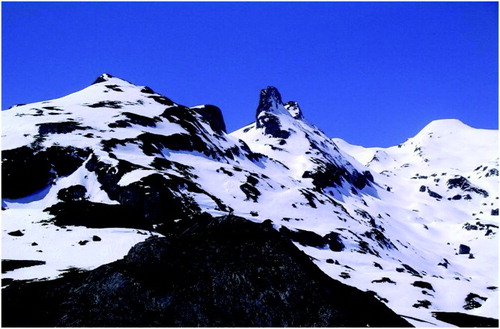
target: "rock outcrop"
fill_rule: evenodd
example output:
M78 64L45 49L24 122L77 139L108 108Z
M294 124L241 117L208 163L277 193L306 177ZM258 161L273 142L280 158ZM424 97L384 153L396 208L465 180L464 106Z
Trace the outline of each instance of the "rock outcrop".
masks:
M153 237L133 247L125 258L89 272L72 273L54 281L26 283L14 282L3 290L3 326L98 326L160 326L164 327L183 326L223 327L302 326L372 326L410 326L407 322L369 294L343 284L330 278L318 269L309 258L275 230L270 222L258 224L236 217L228 216L213 219L209 216L202 216L192 220L182 220L174 227L170 227L167 237Z

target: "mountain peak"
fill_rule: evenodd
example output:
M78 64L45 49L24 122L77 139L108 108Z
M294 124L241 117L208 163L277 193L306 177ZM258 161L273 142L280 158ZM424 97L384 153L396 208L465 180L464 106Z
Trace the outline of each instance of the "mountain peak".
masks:
M264 106L269 105L267 106L278 105L283 105L281 95L277 88L273 86L269 86L264 89L261 90L260 97L260 105Z
M277 88L272 86L269 86L261 90L260 95L259 103L256 114L258 118L260 113L265 112L286 113L283 107L283 103L281 95Z
M285 138L289 136L289 132L282 129L281 120L283 116L291 116L289 112L285 108L283 104L281 95L276 87L270 86L261 90L260 95L259 104L256 113L256 127L264 129L264 133L271 135L277 138Z
M451 131L461 130L466 129L470 129L471 127L461 121L457 119L438 119L440 120L435 120L426 125L422 130L423 131L428 132Z
M421 140L427 140L431 136L455 136L460 135L465 133L467 135L469 131L474 131L479 129L472 128L468 125L457 119L438 119L440 120L435 120L429 123L419 132L414 136L414 139Z
M115 77L110 74L106 73L104 73L100 75L92 84L98 84L96 83L106 82L110 80L110 79Z

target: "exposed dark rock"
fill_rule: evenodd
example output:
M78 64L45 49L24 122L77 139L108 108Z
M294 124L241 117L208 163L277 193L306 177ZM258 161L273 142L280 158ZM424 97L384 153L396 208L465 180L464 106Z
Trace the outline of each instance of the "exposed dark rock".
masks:
M377 242L377 243L381 248L388 249L393 249L397 250L397 247L379 230L375 228L372 229L362 234L363 235L372 240Z
M304 178L312 178L314 185L318 191L320 191L327 187L342 186L342 180L352 183L356 188L361 189L367 186L373 181L373 177L369 171L365 171L364 173L360 173L354 170L353 173L349 173L344 167L339 167L333 163L320 161L317 161L318 166L312 171L305 171L302 176Z
M36 151L28 147L24 146L16 149L8 150L2 152L2 189L3 197L10 198L18 198L27 196L40 190L52 183L57 176L65 176L70 174L76 170L90 154L89 150L78 149L73 147L67 147L53 146L43 150Z
M472 184L465 177L459 176L460 177L453 178L448 180L447 183L448 188L452 189L453 188L459 188L467 192L473 192L481 195L484 197L488 197L488 192L482 189L472 186Z
M340 277L344 279L348 279L351 278L350 274L346 272L342 272L339 274L339 278Z
M440 321L446 322L459 327L499 327L499 320L497 319L490 318L456 312L432 312L435 318Z
M115 147L116 149L117 145L124 146L130 143L134 144L138 144L136 140L131 138L123 139L112 138L110 139L105 139L101 140L102 149L107 152L112 152Z
M285 102L284 106L286 110L290 113L290 115L296 119L301 120L304 118L303 114L297 101L290 101L286 103Z
M264 158L265 158L263 154L257 153L252 152L251 150L245 142L240 139L238 142L243 154L250 160L254 162L257 162ZM287 168L284 164L283 166L286 168Z
M112 166L108 164L100 162L97 157L93 157L85 164L88 170L96 173L98 180L102 187L108 194L111 199L119 202L124 208L123 210L129 209L133 210L129 218L135 217L139 220L138 224L134 225L130 223L128 227L143 227L146 222L150 224L174 220L178 218L187 217L199 212L199 207L188 194L177 193L180 187L192 192L206 194L214 200L221 208L225 206L212 196L203 191L194 183L191 180L174 175L154 173L128 185L121 187L118 183L123 175L128 172L135 169L136 166L124 160L119 160L118 166ZM189 175L188 171L185 175Z
M78 202L60 202L44 210L54 216L52 220L57 226L73 225L84 226L92 228L121 227L147 229L151 227L151 223L147 222L142 214L132 207L105 204L86 201Z
M229 176L230 177L231 177L235 175L230 171L223 167L219 167L221 168L217 169L217 172L221 172Z
M122 108L121 102L117 101L100 101L100 102L92 104L86 104L86 106L93 108L110 108L117 109Z
M439 194L429 189L427 189L427 191L429 195L430 196L438 200L442 199L443 197Z
M469 231L470 230L476 230L480 229L481 226L476 225L468 223L467 221L463 226L463 228Z
M448 268L449 263L450 264L448 260L444 258L442 262L438 263L438 266L442 266L446 268Z
M288 217L284 217L283 216L282 221L289 222L290 220L301 221L304 219L298 218L292 218ZM294 206L294 204L291 205ZM294 208L296 208L295 206Z
M150 165L154 168L158 170L163 171L169 169L171 169L173 166L171 161L165 158L157 157L155 157L153 161L152 161Z
M290 132L285 130L281 130L281 124L279 118L275 112L280 106L283 106L282 98L278 90L274 87L268 87L265 89L261 90L258 107L256 111L256 127L264 130L264 133L272 136L276 138L281 138L285 139L290 136Z
M483 302L487 300L487 298L485 297L480 296L477 294L473 293L469 293L465 299L465 303L463 307L466 310L470 310L481 307Z
M368 219L371 226L373 227L377 227L376 222L375 224L375 220L367 211L357 208L359 209L355 209L354 212L361 217L365 219Z
M420 192L424 192L428 189L427 188L425 185L421 185L423 186L420 186L419 190Z
M204 120L208 123L214 132L221 134L222 133L226 133L226 127L221 110L217 107L212 105L202 105L204 106L191 108L193 110L197 113L201 115Z
M265 112L272 111L272 109L276 108L281 105L282 106L283 104L281 95L276 87L270 86L261 90L259 100L259 104L256 113L257 118L261 112ZM256 127L260 128L259 126Z
M434 290L433 286L429 283L424 281L416 281L411 284L416 287L417 287L434 291Z
M1 281L1 285L2 287L6 286L14 281L14 279L10 278L2 278Z
M355 170L354 170L350 177L352 179L347 179L348 183L350 180L354 186L359 189L363 189L365 187L370 185L370 183L374 182L374 180L373 176L370 171L364 171L361 173Z
M152 118L151 118L133 113L129 112L122 112L121 114L127 117L129 122L133 124L135 124L147 127L155 127L157 122L160 120Z
M469 254L471 249L470 248L470 247L466 245L461 244L459 245L459 249L458 253L461 254Z
M485 175L485 177L495 176L499 176L499 172L498 169L494 168L491 168Z
M345 168L339 167L331 163L322 163L316 167L314 171L305 171L302 176L304 178L312 178L314 186L319 190L328 187L332 186L341 185L342 181L340 180L345 176L347 176L347 171Z
M118 85L105 85L105 87L114 91L118 92L122 92L124 91L120 88L119 87Z
M127 121L125 120L118 120L115 122L110 123L109 122L108 127L113 128L124 128L133 126Z
M420 273L410 266L411 265L406 264L402 264L402 265L406 271L407 272L413 275L414 276L416 276L421 277Z
M244 192L246 196L246 200L252 200L257 203L258 198L261 194L259 190L256 187L259 181L257 178L252 175L248 175L246 183L242 184L239 188Z
M498 216L499 214L499 208L495 208L497 209L491 209L491 215L494 216Z
M155 94L155 93L150 87L146 86L144 86L141 90L142 93L149 94Z
M152 99L156 102L163 105L170 106L174 106L175 104L174 102L167 98L163 96L151 95L153 96L147 96Z
M324 236L325 241L328 245L330 250L337 252L343 251L345 247L339 234L335 232L331 232Z
M95 84L109 81L110 78L113 78L113 76L109 74L105 73L103 74L96 79L92 84Z
M95 235L93 235L92 240L92 241L97 242L101 241L102 240L99 236Z
M12 236L19 237L24 236L24 233L19 230L15 230L17 231L12 231L7 233L7 234Z
M148 117L128 112L121 113L127 117L127 119L118 120L115 122L110 123L107 125L111 128L124 128L131 127L133 123L134 124L135 124L147 127L154 127L156 126L156 122L160 120L157 119Z
M382 302L387 303L390 301L386 298L384 298L380 296L375 292L370 290L368 290L365 292L369 293Z
M78 169L89 156L93 152L89 149L83 149L77 148L70 146L65 147L57 146L52 146L47 148L45 152L47 160L49 161L52 166L53 171L59 176L65 176L69 175Z
M418 300L418 303L416 303L413 305L411 305L415 308L419 308L422 307L427 309L433 304L430 301L426 300Z
M272 113L266 112L260 114L257 120L257 128L263 129L264 133L271 136L275 138L279 138L286 139L290 136L290 132L286 130L282 130L280 121L278 116Z
M49 134L64 134L72 132L76 130L85 130L89 128L85 127L82 127L78 122L68 121L66 122L56 122L44 123L36 124L38 127L38 131L41 136L45 136Z
M247 176L247 181L250 185L255 186L257 185L259 181L258 178L257 179L254 175L251 175Z
M48 110L55 111L63 111L63 110L57 107L53 106L44 106L43 108Z
M371 248L370 244L366 241L362 240L358 240L360 241L357 241L360 249L359 252L362 253L368 253L373 255L379 257L380 255L375 249Z
M13 282L2 291L2 326L32 326L78 326L99 327L108 326L132 326L136 327L157 326L166 327L183 326L222 327L343 326L410 326L407 322L369 294L343 284L330 278L315 266L307 256L273 229L270 223L257 224L233 217L214 219L196 219L180 233L163 238L151 238L133 247L125 258L86 273L70 273L61 279L31 283ZM31 316L23 316L28 309Z
M51 165L44 153L37 153L29 147L24 146L16 149L2 151L2 194L4 198L18 198L27 196L47 186L54 178L54 174L50 172Z
M221 149L215 143L209 142L214 138L226 138L220 136L216 137L212 132L206 130L204 126L200 123L199 116L195 110L182 106L174 106L166 109L160 116L167 119L171 122L176 123L186 130L186 133L179 133L167 136L154 134L144 134L138 137L145 142L145 152L154 153L154 149L152 150L147 149L148 144L153 144L153 146L163 145L168 148L173 150L194 151L198 151L208 156L218 160L222 160L227 156L231 157L232 155Z
M78 242L78 244L83 246L87 244L89 241L87 240L82 240Z
M246 200L252 200L255 202L259 201L258 200L258 198L261 194L259 190L254 186L247 182L241 185L240 184L240 189L244 192L246 196Z
M389 278L387 277L382 277L381 279L375 280L370 281L373 283L387 283L396 284L396 282L395 282Z
M469 181L464 177L460 176L461 177L453 178L448 180L447 183L448 188L452 189L453 188L459 188L465 191L466 190L471 186Z
M45 261L35 260L20 260L2 259L2 273L5 273L17 269L21 268L34 266L46 264L46 262Z
M318 208L317 207L315 203L314 200L317 200L317 198L313 193L306 189L300 189L301 194L305 197L310 207L314 208Z
M82 201L86 199L86 195L87 191L84 185L74 185L67 188L64 188L59 191L57 195L59 200L67 202L74 201Z
M284 226L282 226L279 231L282 235L288 238L293 241L298 243L304 246L309 246L317 248L323 248L327 242L325 238L318 234L311 231L301 230L302 229L291 230Z

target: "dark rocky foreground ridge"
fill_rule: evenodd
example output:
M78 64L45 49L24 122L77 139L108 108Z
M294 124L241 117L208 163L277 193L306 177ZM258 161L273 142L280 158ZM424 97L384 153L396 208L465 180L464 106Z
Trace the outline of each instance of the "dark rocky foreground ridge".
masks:
M3 290L2 311L2 325L30 327L75 326L316 326L366 326L401 327L410 325L370 294L345 285L327 276L314 265L308 257L274 229L270 221L259 224L232 216L214 218L206 214L196 218L182 220L163 237L152 237L132 248L124 258L91 271L69 273L57 280L34 282L14 282Z

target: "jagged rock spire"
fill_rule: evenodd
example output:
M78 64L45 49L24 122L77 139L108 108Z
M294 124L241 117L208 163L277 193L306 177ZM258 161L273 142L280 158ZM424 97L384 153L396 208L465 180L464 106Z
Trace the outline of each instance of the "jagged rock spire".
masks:
M290 101L284 104L280 93L276 87L270 86L266 88L261 90L260 96L259 103L256 114L257 120L262 112L268 112L270 113L290 115L296 119L303 119L303 115L298 103L295 101Z
M257 110L257 118L261 112L275 112L279 111L280 106L283 106L281 95L276 87L270 86L266 88L261 90L260 95L259 104Z
M276 87L270 86L261 90L258 108L256 112L256 127L263 129L265 133L277 138L286 138L291 134L287 131L281 129L280 117L283 115L290 116L288 112L284 107L280 93Z

